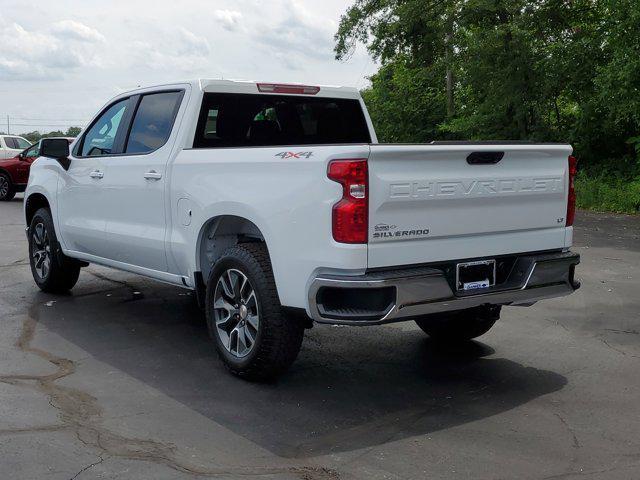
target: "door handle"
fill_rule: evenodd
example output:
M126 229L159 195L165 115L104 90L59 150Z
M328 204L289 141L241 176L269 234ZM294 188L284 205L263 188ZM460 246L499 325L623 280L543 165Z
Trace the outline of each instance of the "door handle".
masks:
M505 153L501 151L497 151L493 152L473 152L467 156L467 163L471 165L496 164L502 160Z
M153 180L158 180L162 178L162 174L157 172L154 170L150 170L144 174L144 178L146 179Z
M93 171L88 175L92 178L97 179L101 179L104 177L104 173L98 170L94 170L96 171Z

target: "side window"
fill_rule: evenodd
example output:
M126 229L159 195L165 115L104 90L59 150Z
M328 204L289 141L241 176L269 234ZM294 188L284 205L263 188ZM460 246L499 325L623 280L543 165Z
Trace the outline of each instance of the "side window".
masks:
M105 111L84 135L81 156L101 156L111 154L116 136L128 103L129 99L125 99L116 103Z
M218 113L219 109L216 107L208 108L206 121L204 134L204 138L209 139L218 139L217 132L217 125Z
M141 99L134 118L126 146L125 152L131 154L152 152L163 146L169 138L182 97L183 92L164 92L144 95Z
M22 138L18 137L14 137L14 141L16 142L16 148L22 149L26 149L27 148L31 145L29 142Z
M29 158L33 157L37 157L39 154L39 143L37 143L24 152L24 156Z
M17 143L13 137L6 137L4 138L7 148L12 149L16 149L18 148Z

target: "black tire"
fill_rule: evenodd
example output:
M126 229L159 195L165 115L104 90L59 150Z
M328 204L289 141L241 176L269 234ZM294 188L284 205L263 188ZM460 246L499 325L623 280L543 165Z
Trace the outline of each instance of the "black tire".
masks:
M80 271L80 263L64 255L60 249L50 211L46 208L40 208L33 217L30 224L28 233L30 265L34 281L42 291L49 293L63 293L69 291L77 282ZM44 268L45 264L49 267Z
M13 199L16 193L15 188L8 174L4 173L5 172L0 172L0 201L9 201Z
M470 340L483 335L489 331L500 317L501 306L497 305L483 305L478 307L439 314L426 316L422 318L416 319L417 325L426 333L435 340L447 342L461 342Z
M296 358L301 347L304 333L304 322L289 317L284 313L278 296L267 249L263 243L246 243L229 248L214 265L208 277L205 308L208 328L222 362L233 374L252 381L264 381L271 380L286 371ZM252 289L255 294L253 301L243 298L249 292L248 288ZM241 355L241 347L246 347L254 339L249 352ZM236 272L243 275L248 281L244 290L240 286L243 277ZM250 318L258 317L257 329L253 327ZM238 295L228 295L229 291L223 285L230 285L232 292ZM216 300L227 306L214 308ZM234 341L236 353L232 353ZM242 344L238 337L244 338ZM233 311L226 307L234 307Z

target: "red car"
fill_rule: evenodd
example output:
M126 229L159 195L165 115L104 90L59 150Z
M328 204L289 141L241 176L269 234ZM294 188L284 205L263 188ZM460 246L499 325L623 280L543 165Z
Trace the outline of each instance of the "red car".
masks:
M30 167L34 160L39 156L40 141L26 149L16 156L12 158L0 160L0 201L8 201L12 199L17 192L24 192L28 181ZM53 137L56 138L65 138L70 144L75 138L66 137Z

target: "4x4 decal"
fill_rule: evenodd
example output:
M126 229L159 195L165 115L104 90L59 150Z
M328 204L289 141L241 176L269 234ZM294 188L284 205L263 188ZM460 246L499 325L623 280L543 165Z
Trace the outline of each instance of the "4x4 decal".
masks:
M309 151L305 152L281 152L275 155L277 157L281 157L282 159L295 158L309 158L313 156L313 152Z

